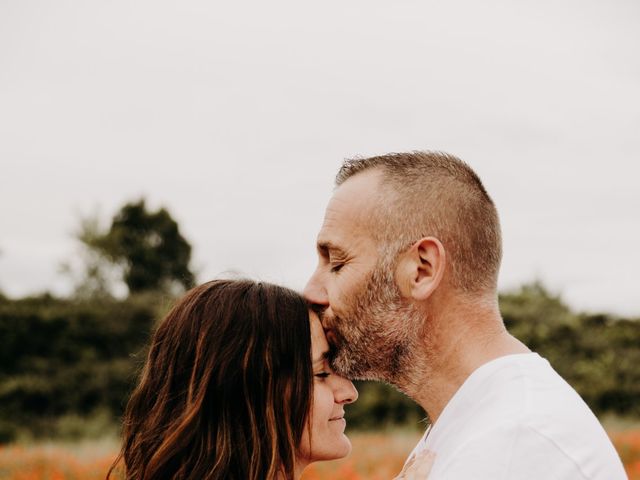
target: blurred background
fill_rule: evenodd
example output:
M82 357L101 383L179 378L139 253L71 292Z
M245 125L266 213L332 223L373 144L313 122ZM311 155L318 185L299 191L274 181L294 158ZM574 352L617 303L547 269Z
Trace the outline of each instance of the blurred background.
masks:
M0 1L0 443L0 479L47 457L41 479L64 467L63 478L98 478L117 447L118 418L138 372L151 328L185 287L223 275L240 274L301 289L315 266L315 240L339 165L345 158L419 149L443 150L461 157L477 171L498 206L504 237L501 306L507 325L516 336L548 358L604 421L632 475L640 475L640 239L640 3L634 0L513 2L504 0L306 2L29 1ZM396 463L375 464L379 455L359 456L395 445L401 460L425 426L424 413L400 394L381 384L360 384L361 399L348 412L356 440L353 459L309 473L307 478L391 478Z

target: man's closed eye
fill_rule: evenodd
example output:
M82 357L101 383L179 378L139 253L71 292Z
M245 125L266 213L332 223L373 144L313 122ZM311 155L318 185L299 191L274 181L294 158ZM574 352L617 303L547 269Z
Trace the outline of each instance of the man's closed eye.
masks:
M344 263L338 263L336 264L332 264L330 270L331 273L336 273L340 271L344 265Z

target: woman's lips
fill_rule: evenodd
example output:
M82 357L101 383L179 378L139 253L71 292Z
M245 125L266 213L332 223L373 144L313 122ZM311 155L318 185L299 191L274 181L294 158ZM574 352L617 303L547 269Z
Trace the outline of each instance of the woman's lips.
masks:
M346 427L346 420L342 417L339 418L331 419L328 421L333 425L334 425L338 426L343 432Z
M344 413L342 413L340 414L330 418L329 421L345 420L344 419Z

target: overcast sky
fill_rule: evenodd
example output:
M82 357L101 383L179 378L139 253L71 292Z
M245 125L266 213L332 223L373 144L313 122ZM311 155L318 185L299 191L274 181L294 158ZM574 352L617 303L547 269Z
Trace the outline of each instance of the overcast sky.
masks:
M12 297L40 291L68 292L70 282L57 271L60 263L78 254L72 235L80 217L99 208L106 220L125 202L145 196L152 207L167 206L194 247L194 263L202 281L231 270L301 289L315 265L315 240L337 168L345 157L419 149L443 150L458 155L476 169L497 204L501 217L505 250L500 285L504 290L538 278L576 309L640 316L640 2L634 0L591 1L388 1L366 0L310 2L117 1L1 0L0 13L0 289Z

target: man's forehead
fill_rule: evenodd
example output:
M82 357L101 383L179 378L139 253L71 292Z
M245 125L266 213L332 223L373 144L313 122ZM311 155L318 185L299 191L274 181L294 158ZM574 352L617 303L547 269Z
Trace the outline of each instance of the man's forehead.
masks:
M372 169L357 173L350 177L334 190L333 198L342 199L342 198L351 200L358 199L363 199L368 196L370 200L374 198L374 194L378 191L382 180L382 171L378 169Z
M355 175L346 181L336 189L327 206L323 226L332 227L334 223L345 222L351 224L362 222L370 219L372 211L376 206L379 193L380 173L377 171L367 171Z
M379 172L372 171L360 173L349 179L336 189L327 207L322 227L317 238L318 248L331 250L332 249L338 250L353 242L356 237L370 237L373 219L373 214L377 204L376 199L378 194Z

